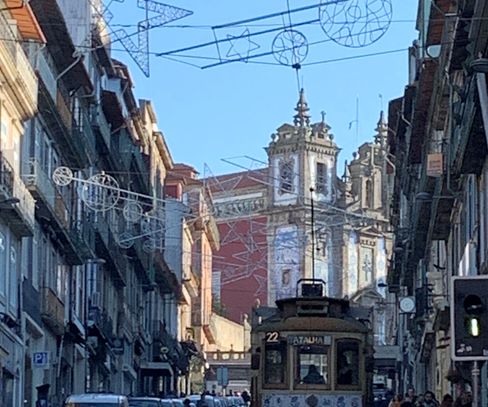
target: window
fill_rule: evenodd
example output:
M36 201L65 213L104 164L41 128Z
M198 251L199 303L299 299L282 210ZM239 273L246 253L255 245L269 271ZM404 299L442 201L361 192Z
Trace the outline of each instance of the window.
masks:
M285 375L287 363L286 362L286 342L282 341L275 343L267 343L265 347L265 357L264 376L264 380L265 384L270 385L274 385L285 384Z
M317 163L316 168L316 189L317 193L323 194L327 194L326 184L327 182L327 168L325 164L323 163Z
M5 235L1 232L0 233L0 295L5 296L6 296L7 265L6 263L7 259L6 246L6 239Z
M282 270L282 275L281 282L282 287L289 287L291 282L291 270L288 268Z
M359 386L359 371L361 370L359 366L359 342L356 340L342 340L337 342L336 349L337 357L336 376L337 386Z
M373 276L373 250L372 248L368 248L362 247L361 250L362 257L361 264L362 275L363 281L364 283L368 283L372 282Z
M293 161L288 160L280 162L280 193L291 193L293 190Z
M372 182L371 180L367 180L366 183L366 207L372 209L373 207L373 187Z
M329 346L325 345L301 345L297 347L297 371L295 376L298 381L296 384L319 385L325 385L329 384L328 365L329 367Z
M10 265L9 272L10 281L9 282L9 300L10 304L14 309L17 307L18 299L18 286L17 288L18 283L17 260L17 251L13 244L12 244L10 248L10 256L9 261Z

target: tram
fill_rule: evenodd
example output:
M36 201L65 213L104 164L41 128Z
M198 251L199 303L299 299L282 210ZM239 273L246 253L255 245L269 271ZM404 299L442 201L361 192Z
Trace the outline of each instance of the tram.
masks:
M327 297L322 294L325 284L322 280L303 279L298 282L297 297L276 300L277 309L255 309L251 334L252 357L251 362L252 380L251 378L252 407L373 407L372 379L373 375L373 335L368 321L360 317L361 309L351 305L347 299L336 299Z

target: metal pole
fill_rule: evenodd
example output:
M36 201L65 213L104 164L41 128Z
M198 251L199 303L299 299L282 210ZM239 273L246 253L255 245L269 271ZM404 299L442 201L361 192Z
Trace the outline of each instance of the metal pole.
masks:
M473 407L479 407L479 383L480 371L478 363L478 361L474 361L473 363L472 374L472 379L473 387L472 391L473 397Z
M314 203L313 196L314 188L312 187L310 188L311 198L311 228L312 248L312 279L315 279L315 242L314 221Z

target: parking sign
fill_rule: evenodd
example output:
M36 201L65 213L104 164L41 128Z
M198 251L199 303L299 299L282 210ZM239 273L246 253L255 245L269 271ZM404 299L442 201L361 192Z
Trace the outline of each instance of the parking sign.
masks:
M50 352L45 351L43 352L34 352L32 356L32 361L33 367L41 368L48 367L49 367L50 360L49 362L49 356Z

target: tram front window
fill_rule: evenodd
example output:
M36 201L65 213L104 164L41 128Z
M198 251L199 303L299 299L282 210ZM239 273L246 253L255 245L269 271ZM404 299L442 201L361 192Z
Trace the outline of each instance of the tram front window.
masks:
M264 378L266 384L271 385L285 384L286 358L286 342L280 342L278 343L270 344L266 344L265 349L265 355Z
M352 340L343 340L337 342L337 371L336 373L338 385L353 386L359 385L359 345L358 341Z
M329 347L322 345L302 345L297 347L297 369L298 371L296 377L299 378L299 384L327 385L329 380L328 375L328 361Z

